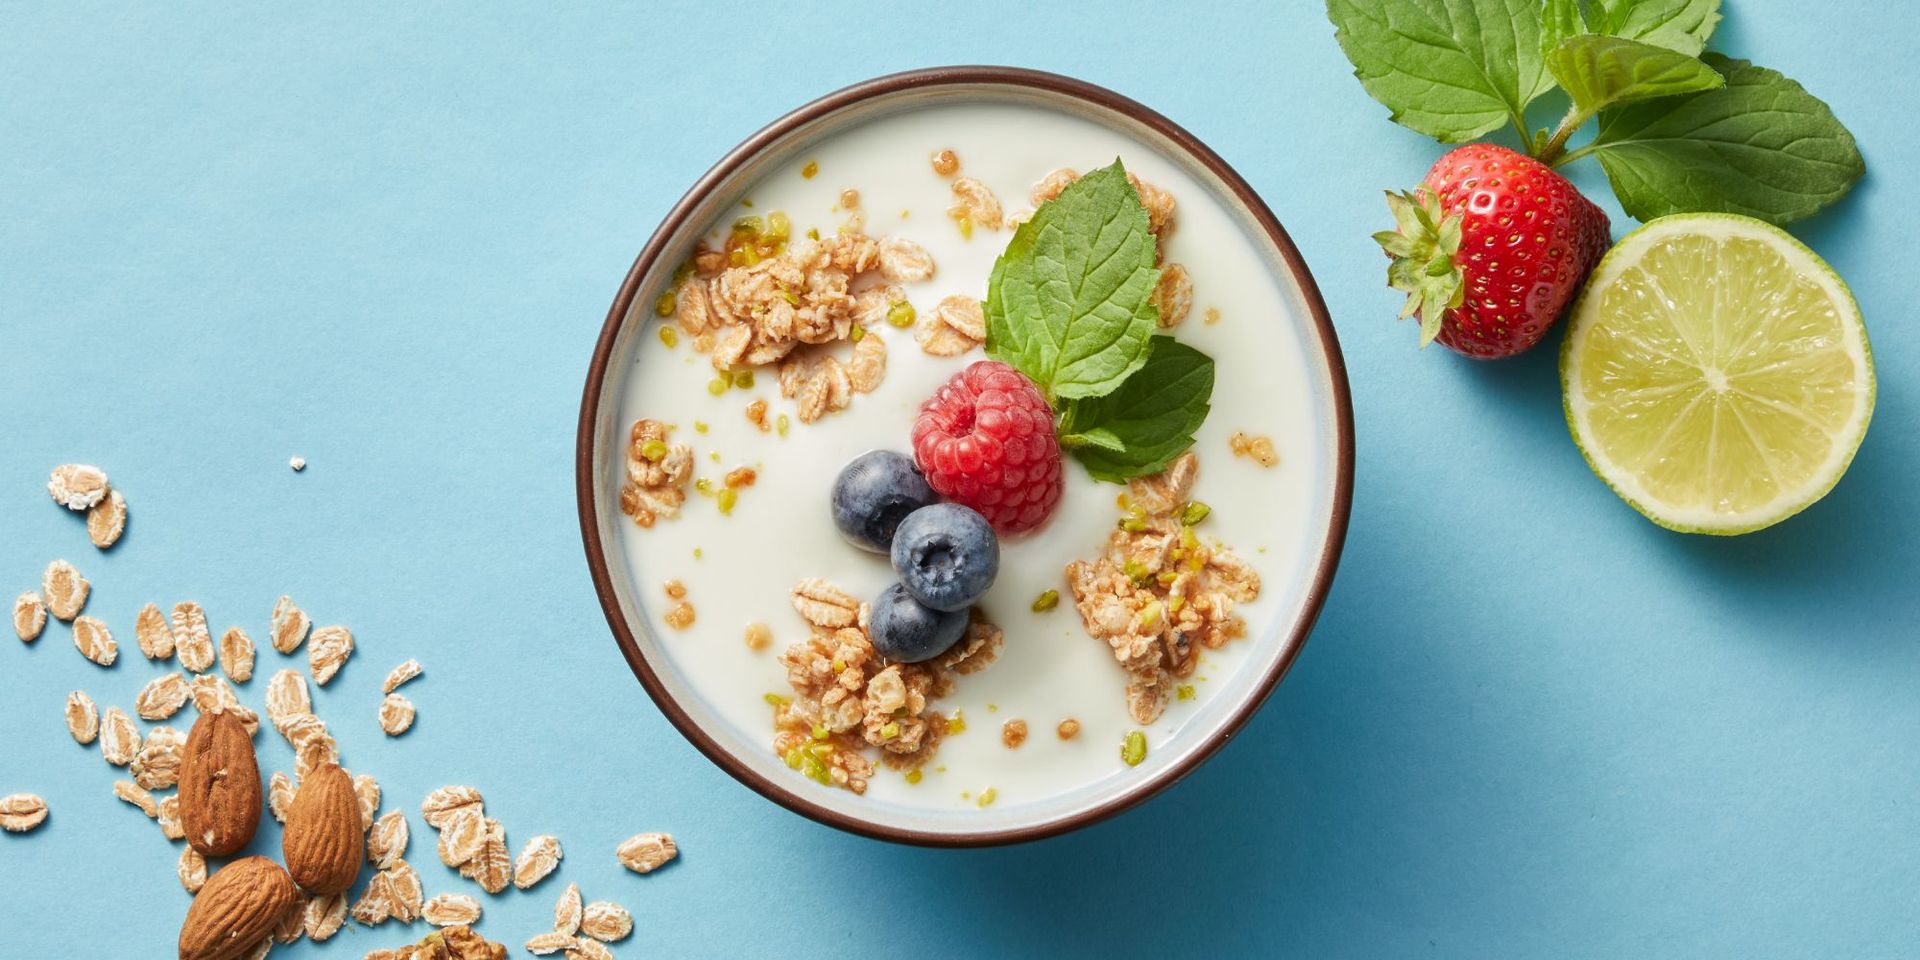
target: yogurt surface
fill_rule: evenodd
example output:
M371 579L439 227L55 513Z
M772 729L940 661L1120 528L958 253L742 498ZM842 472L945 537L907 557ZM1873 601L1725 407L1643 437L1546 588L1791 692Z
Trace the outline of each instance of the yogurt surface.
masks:
M949 293L986 298L988 274L1013 230L961 232L946 215L952 183L932 170L930 153L952 148L967 175L988 185L1008 212L1027 207L1030 186L1060 166L1088 171L1120 158L1130 171L1173 195L1178 203L1175 229L1162 240L1163 261L1185 265L1195 285L1192 315L1171 334L1212 356L1217 366L1211 413L1195 438L1200 467L1193 495L1213 508L1199 533L1224 543L1253 565L1264 583L1258 600L1237 607L1248 627L1246 636L1204 656L1185 697L1145 730L1151 753L1203 716L1217 693L1268 659L1300 604L1324 531L1327 466L1308 356L1291 295L1247 223L1156 148L1088 119L1043 107L954 102L879 117L831 136L749 188L732 215L787 214L796 237L812 228L829 235L850 217L840 205L842 190L858 190L867 234L904 236L926 247L937 265L932 279L905 288L922 316ZM646 416L674 425L673 440L693 447L696 475L718 486L725 472L746 465L758 474L728 515L692 491L679 516L642 530L609 504L636 598L670 670L708 705L733 736L773 756L771 712L764 695L789 692L778 652L809 633L788 600L795 582L817 576L869 601L896 578L886 559L846 545L829 518L829 491L841 466L864 451L882 447L910 454L909 433L918 406L944 381L985 351L945 359L924 354L908 330L874 326L889 348L885 379L875 391L810 425L793 421L786 435L759 429L744 413L751 400L766 400L769 420L793 412L770 367L757 370L753 387L709 394L715 371L704 354L661 342L652 290L643 290L629 322L647 325L617 404L620 426ZM995 814L1144 773L1120 761L1121 741L1136 728L1123 703L1124 675L1105 643L1085 631L1062 573L1068 561L1098 556L1119 516L1121 486L1095 481L1068 455L1064 497L1053 519L1035 534L1003 540L1000 575L980 606L1007 634L1000 658L983 672L960 677L935 709L964 717L966 731L946 738L916 784L882 765L857 803L949 811L976 810L990 788ZM1271 438L1279 465L1266 469L1229 451L1228 436L1237 431ZM666 625L666 581L680 580L698 617L686 630ZM781 767L789 789L811 795L846 794ZM1018 750L1002 745L1001 726L1022 719L1031 731ZM754 622L771 627L773 644L756 652L743 639ZM1035 613L1034 599L1049 588L1061 594L1055 610ZM1067 717L1079 721L1078 736L1062 741L1055 727ZM713 223L708 242L718 247L733 216Z

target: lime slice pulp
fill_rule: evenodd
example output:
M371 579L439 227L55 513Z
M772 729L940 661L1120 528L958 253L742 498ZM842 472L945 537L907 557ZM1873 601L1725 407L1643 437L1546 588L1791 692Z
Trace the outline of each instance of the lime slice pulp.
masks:
M1684 532L1727 535L1756 531L1791 516L1824 496L1845 472L1868 426L1876 392L1871 353L1857 305L1845 284L1824 261L1784 231L1756 219L1724 214L1684 214L1655 219L1620 241L1597 266L1570 317L1561 356L1563 399L1571 433L1594 471L1633 507L1661 526Z

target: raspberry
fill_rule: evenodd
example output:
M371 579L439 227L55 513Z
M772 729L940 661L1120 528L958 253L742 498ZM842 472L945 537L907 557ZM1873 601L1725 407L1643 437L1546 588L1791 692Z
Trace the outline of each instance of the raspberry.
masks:
M995 361L977 361L952 378L925 402L911 434L916 461L934 490L946 498L980 512L1001 534L1016 534L1036 529L1051 515L1062 495L1062 462L1050 408L1037 386L1009 365Z

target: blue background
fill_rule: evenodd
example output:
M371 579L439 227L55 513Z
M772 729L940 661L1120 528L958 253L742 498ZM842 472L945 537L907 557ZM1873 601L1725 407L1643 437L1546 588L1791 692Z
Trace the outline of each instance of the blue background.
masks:
M1387 224L1379 190L1414 183L1441 148L1391 124L1350 75L1317 2L1280 3L1117 4L1101 15L1030 4L520 6L7 4L0 40L0 575L7 598L64 555L95 580L92 606L123 638L121 664L104 672L79 658L58 626L32 648L0 640L0 792L38 791L55 810L39 833L0 840L0 955L167 957L187 900L172 877L176 847L108 791L116 771L67 739L59 714L70 688L122 706L157 669L132 649L134 611L189 598L261 637L274 597L289 592L320 621L351 624L362 650L319 700L351 766L375 773L409 816L428 892L472 889L438 864L416 806L443 782L480 786L514 846L537 832L559 834L569 854L559 876L533 892L487 898L483 931L514 946L543 928L564 882L630 906L641 928L622 955L1527 957L1898 956L1920 949L1917 528L1905 498L1920 467L1915 412L1920 336L1912 320L1913 46L1920 14L1881 0L1734 3L1713 46L1785 71L1830 103L1859 138L1872 172L1841 205L1795 230L1852 282L1868 321L1881 376L1877 417L1851 472L1828 499L1781 527L1735 540L1688 539L1650 526L1588 473L1562 424L1553 347L1498 365L1416 350L1367 234ZM575 410L594 337L619 280L660 215L721 152L789 107L844 84L905 67L983 60L1069 72L1146 101L1212 144L1260 190L1298 240L1330 303L1351 371L1360 453L1347 557L1319 627L1291 675L1240 738L1187 781L1134 812L1072 836L1018 848L961 852L906 849L835 833L761 800L701 759L647 702L610 641L579 547L572 488ZM104 556L40 488L51 465L101 463L133 504L125 542ZM389 742L374 725L379 677L409 655L426 662L415 731ZM648 828L677 834L683 861L648 878L624 872L610 854L619 839ZM286 952L349 958L423 934L389 926ZM246 698L255 703L280 657L268 650ZM262 734L264 767L288 763L279 738ZM1580 168L1579 183L1604 197L1597 169Z

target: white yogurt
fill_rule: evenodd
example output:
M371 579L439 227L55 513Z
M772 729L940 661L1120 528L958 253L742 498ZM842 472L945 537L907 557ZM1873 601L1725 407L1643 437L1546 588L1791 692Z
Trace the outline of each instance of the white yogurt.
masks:
M1200 533L1222 540L1254 565L1264 582L1259 600L1241 606L1249 637L1206 654L1191 682L1196 696L1173 704L1146 732L1153 747L1175 738L1246 663L1252 644L1272 641L1274 619L1294 612L1319 547L1325 493L1307 361L1296 325L1284 316L1289 296L1240 220L1169 160L1120 132L1055 111L998 104L952 104L881 117L833 137L749 190L737 214L788 213L797 237L812 226L829 235L847 216L835 208L842 189L858 189L871 235L901 234L927 247L938 267L932 280L907 289L921 315L950 293L985 297L987 277L1012 232L977 230L966 240L945 215L951 182L931 171L930 153L952 147L966 175L989 185L1008 211L1026 206L1030 185L1058 166L1088 171L1121 158L1129 170L1175 195L1179 212L1164 257L1188 267L1196 290L1192 315L1174 334L1215 358L1214 409L1196 438L1201 472L1193 495L1214 508ZM621 429L643 415L678 425L673 438L694 448L697 475L715 481L734 466L754 466L759 476L728 517L692 491L681 516L642 530L614 512L641 604L673 669L742 740L773 752L768 692L788 692L777 652L808 633L787 599L797 580L819 576L869 600L895 579L887 560L844 544L829 518L829 490L842 464L869 448L909 451L909 429L918 406L940 383L984 352L946 359L924 355L908 331L879 326L888 347L888 369L879 389L813 424L794 423L787 438L759 431L743 414L750 399L766 399L772 416L792 412L769 368L757 372L755 388L710 396L711 365L685 343L666 349L651 330L653 291L644 291L635 313L650 322L618 413ZM859 802L952 810L975 809L982 790L995 789L994 811L1059 798L1107 778L1141 776L1118 758L1123 737L1138 726L1124 709L1123 674L1104 643L1085 633L1063 578L1066 563L1098 554L1117 519L1119 486L1096 482L1069 456L1062 507L1036 535L1003 542L999 579L982 604L1007 635L1000 659L982 673L961 677L936 709L965 714L967 732L946 739L918 785L882 767ZM1235 430L1271 437L1281 464L1269 470L1229 453L1227 438ZM665 627L664 581L682 580L699 616L687 631ZM1017 751L1002 745L1000 726L1015 717L1027 721L1031 734ZM772 627L774 645L756 653L742 639L754 621ZM1062 593L1056 610L1034 614L1029 605L1047 588ZM833 790L782 768L794 790L823 794ZM1063 743L1054 728L1069 716L1080 722L1079 736ZM809 158L819 165L815 178L800 175ZM1217 325L1202 320L1209 307L1220 311ZM709 238L723 240L727 216Z

